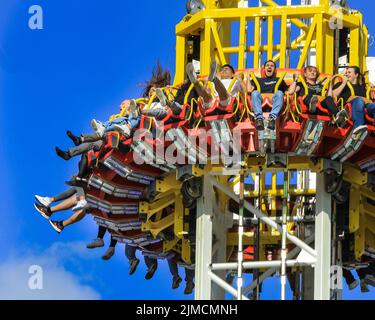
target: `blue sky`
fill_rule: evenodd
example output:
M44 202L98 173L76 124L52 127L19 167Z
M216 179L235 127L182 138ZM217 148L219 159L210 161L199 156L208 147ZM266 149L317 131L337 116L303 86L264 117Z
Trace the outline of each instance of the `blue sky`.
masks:
M194 297L182 295L184 285L174 292L170 288L171 277L164 261L151 281L144 281L145 268L143 262L133 277L127 276L128 268L123 245L119 244L116 249L116 254L108 263L99 259L105 249L90 251L85 248L85 244L96 236L97 227L90 216L58 235L33 209L33 194L53 195L65 189L64 183L76 170L76 161L65 162L54 154L54 146L68 147L70 142L65 135L67 128L77 133L89 131L91 118L104 119L116 111L119 104L125 97L133 98L140 95L140 84L147 80L153 67L158 60L173 71L175 62L175 47L174 26L185 15L185 1L173 2L166 0L137 2L118 0L53 0L0 0L0 135L2 139L0 146L0 166L3 170L0 191L4 206L1 211L0 236L0 298L58 298L145 299L182 299ZM41 265L44 270L44 290L29 290L27 286L29 265ZM28 29L28 8L35 4L41 5L44 11L44 29L39 31ZM274 299L279 297L279 281L271 280L265 283L265 298ZM361 10L375 9L375 4L369 1L351 0L352 6ZM375 298L375 291L365 296L359 296L358 291L345 294L347 298ZM365 15L370 32L375 31L375 22ZM375 56L375 47L370 47L371 54ZM59 217L66 217L68 213L62 213Z

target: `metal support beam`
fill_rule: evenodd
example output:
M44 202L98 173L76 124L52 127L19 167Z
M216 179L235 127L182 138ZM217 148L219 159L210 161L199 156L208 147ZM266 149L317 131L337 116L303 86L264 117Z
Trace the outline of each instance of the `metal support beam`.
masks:
M225 300L225 292L223 288L216 283L211 283L211 277L209 273L209 267L212 262L216 260L225 261L226 250L218 250L214 253L212 249L213 245L213 230L217 231L215 237L215 243L219 242L221 248L226 248L226 240L225 231L223 236L221 236L220 230L225 227L225 216L215 217L214 209L214 204L216 201L212 183L209 175L203 175L203 190L202 197L198 199L197 204L196 250L195 269L196 286L195 295L196 300ZM224 279L224 272L218 277L222 276Z
M317 259L314 272L314 300L330 300L330 271L331 263L330 265L331 257L331 212L332 202L331 195L326 192L325 183L325 174L323 172L317 174L317 193L319 196L316 200L315 234L315 249L317 253Z

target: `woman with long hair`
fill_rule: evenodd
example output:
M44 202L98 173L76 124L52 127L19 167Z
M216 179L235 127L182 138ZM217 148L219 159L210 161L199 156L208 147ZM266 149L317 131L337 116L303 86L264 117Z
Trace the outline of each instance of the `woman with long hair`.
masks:
M365 79L359 67L355 66L351 66L346 69L345 75L342 82L335 85L333 89L333 96L336 98L342 98L345 104L349 101L352 107L352 113L353 127L354 129L353 134L361 131L367 130L367 126L365 124L365 108L371 117L375 119L375 103L372 103L371 100L367 99ZM348 83L350 83L354 91L354 96L353 96Z

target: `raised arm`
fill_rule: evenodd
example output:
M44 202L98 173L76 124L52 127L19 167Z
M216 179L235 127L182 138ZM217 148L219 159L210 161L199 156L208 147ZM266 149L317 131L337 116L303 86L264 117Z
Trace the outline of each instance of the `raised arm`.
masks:
M288 92L291 96L292 95L297 92L300 91L301 88L297 85L298 76L297 74L293 74L293 80L294 80L292 84L290 86Z
M333 96L334 98L338 98L341 94L345 87L346 87L348 80L346 77L344 77L342 82L340 86L335 89L333 89Z
M255 89L256 88L252 85L251 76L249 72L248 75L246 85L246 90L248 93L252 93Z

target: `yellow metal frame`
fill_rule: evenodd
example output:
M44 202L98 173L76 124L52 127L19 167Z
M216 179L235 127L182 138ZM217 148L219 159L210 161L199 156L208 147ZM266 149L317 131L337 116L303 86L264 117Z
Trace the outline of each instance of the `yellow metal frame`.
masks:
M210 62L215 60L222 64L227 63L233 54L238 54L237 69L247 68L246 53L254 53L253 67L257 69L260 65L260 53L264 53L268 58L279 62L279 68L289 67L285 54L286 51L303 51L295 68L303 68L310 50L316 50L317 66L321 72L332 74L337 63L334 56L334 30L330 28L330 22L339 14L342 19L344 28L350 28L350 64L359 66L362 70L366 70L366 59L368 48L368 29L363 23L362 13L355 11L349 13L330 6L329 0L321 0L321 4L315 6L309 5L279 6L275 1L267 0L261 0L263 7L238 8L238 4L242 1L215 1L205 0L206 9L195 14L186 16L176 27L176 68L175 83L181 83L185 78L185 69L187 53L187 36L192 35L200 35L200 52L201 74L208 74ZM233 22L239 23L237 39L238 39L238 46L232 46L230 37L231 33L231 26ZM247 45L247 26L249 22L254 22L254 45ZM295 39L288 40L290 30L288 22L301 30L300 35ZM260 37L260 28L262 24L267 25L267 42L262 44ZM280 43L274 43L275 32L274 27L277 22L280 22ZM307 26L302 19L311 19L311 26Z

